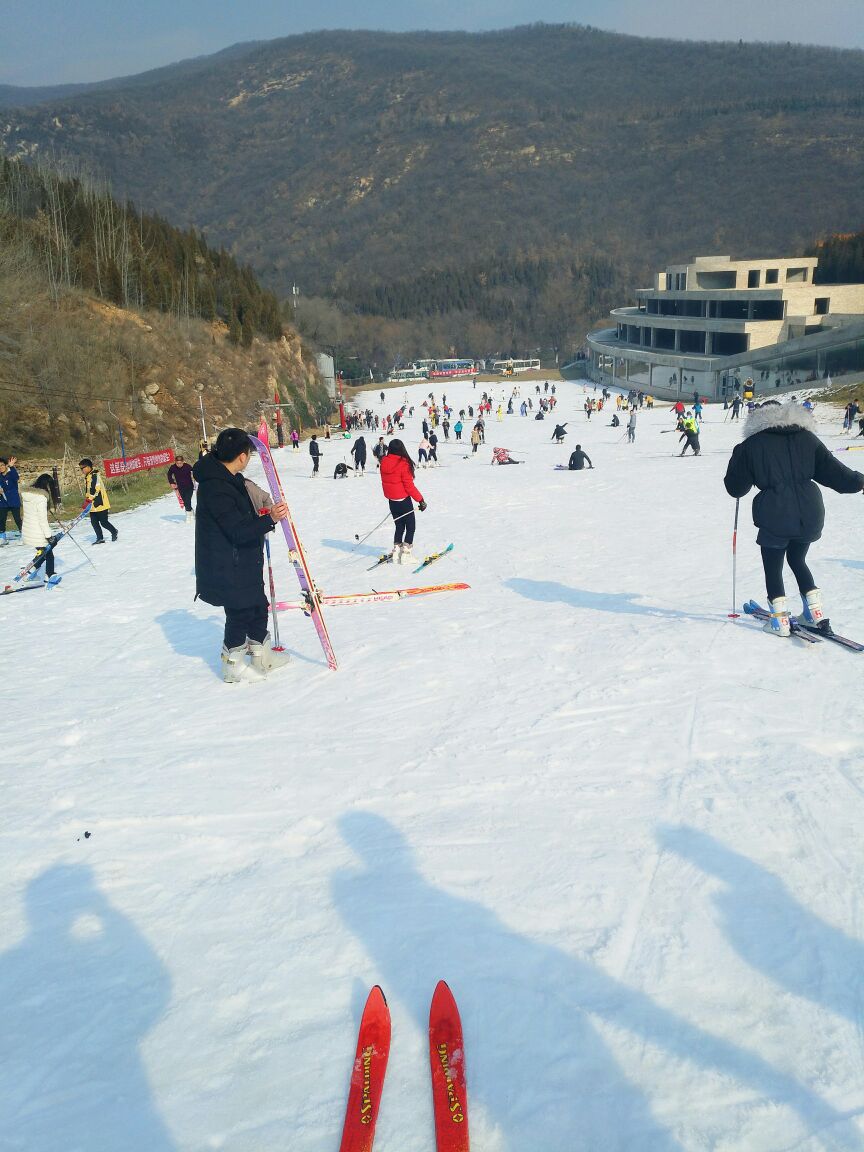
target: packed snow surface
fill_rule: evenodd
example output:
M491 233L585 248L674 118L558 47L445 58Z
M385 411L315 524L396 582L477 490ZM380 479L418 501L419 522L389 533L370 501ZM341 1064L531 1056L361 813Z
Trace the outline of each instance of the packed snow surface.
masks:
M375 1146L383 1152L424 1152L434 1146L426 1030L430 998L439 977L451 984L464 1018L472 1147L480 1152L755 1152L864 1148L864 745L860 709L864 654L766 636L751 619L730 620L733 509L721 481L740 427L707 407L700 458L682 458L668 405L639 413L635 446L610 425L610 407L586 420L582 383L560 383L555 418L491 417L480 453L441 437L441 467L416 474L429 509L418 517L418 555L455 543L454 552L418 576L395 566L365 571L392 538L387 528L354 545L387 511L373 461L365 478L331 479L350 442L323 441L322 474L313 481L306 445L274 454L318 586L331 593L467 580L470 592L329 610L328 623L341 670L328 671L312 624L297 611L280 616L291 665L259 685L221 682L222 611L194 601L193 538L173 495L117 518L119 542L91 550L87 524L75 531L97 571L68 540L60 546L61 587L0 598L3 667L2 840L0 844L0 1144L5 1152L327 1152L338 1147L360 1012L370 985L381 983L393 1013L393 1042ZM810 559L837 631L864 639L862 498L826 492L827 526ZM748 497L739 523L738 600L765 598ZM272 538L279 599L297 598L297 582L280 532ZM820 406L816 417L829 447L843 446L838 412ZM555 472L579 441L595 470ZM468 381L443 388L456 409L480 398ZM364 398L381 416L402 401L402 388ZM28 557L12 546L0 553L6 580ZM521 465L490 468L492 446L508 447ZM423 410L417 408L403 435L414 454ZM554 420L568 421L565 446L550 443ZM407 390L419 406L430 384Z

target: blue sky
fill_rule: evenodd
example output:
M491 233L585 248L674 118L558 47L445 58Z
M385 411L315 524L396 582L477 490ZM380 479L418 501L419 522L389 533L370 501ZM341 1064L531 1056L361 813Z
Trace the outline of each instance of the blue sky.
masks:
M686 39L774 40L864 48L864 0L701 0L434 0L313 0L247 0L244 4L200 0L23 0L0 0L0 83L27 85L94 80L135 73L181 59L213 52L239 41L272 38L322 28L376 28L397 31L421 28L483 30L541 21L549 23L576 22L609 30Z

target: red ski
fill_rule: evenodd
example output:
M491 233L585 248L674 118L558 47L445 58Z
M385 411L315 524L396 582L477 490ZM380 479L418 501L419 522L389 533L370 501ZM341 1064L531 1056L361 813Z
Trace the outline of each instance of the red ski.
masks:
M376 985L369 994L360 1024L357 1048L351 1078L340 1152L370 1152L373 1146L375 1127L382 1094L390 1046L391 1034L390 1014L382 989Z
M437 985L430 1008L429 1035L431 1074L437 1152L469 1152L468 1110L463 1038L461 1021L455 1000L447 984L442 980Z

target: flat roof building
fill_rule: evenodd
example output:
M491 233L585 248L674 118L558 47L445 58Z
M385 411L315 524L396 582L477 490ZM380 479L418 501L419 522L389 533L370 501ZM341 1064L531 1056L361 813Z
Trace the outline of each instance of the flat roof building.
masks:
M797 257L767 260L734 261L728 256L700 256L688 264L671 265L656 275L654 287L636 290L636 305L614 309L609 316L615 325L588 335L590 378L672 399L695 392L718 400L750 377L759 394L779 392L864 367L864 284L817 285L814 280L818 257Z

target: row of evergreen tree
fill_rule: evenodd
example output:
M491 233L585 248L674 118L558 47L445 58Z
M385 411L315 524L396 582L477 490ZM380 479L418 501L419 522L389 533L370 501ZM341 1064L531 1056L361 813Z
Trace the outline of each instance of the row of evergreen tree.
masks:
M815 279L817 283L827 284L834 283L864 283L864 231L850 234L837 234L829 237L812 247L807 254L818 257L819 262L816 269Z
M44 265L54 294L71 287L84 288L122 307L153 308L176 316L225 321L231 341L249 347L255 334L277 340L283 332L278 298L261 287L250 267L241 265L223 248L214 251L197 231L176 229L157 215L140 212L130 203L121 206L104 186L79 174L63 176L57 170L4 157L0 159L0 242L25 244L35 251Z

